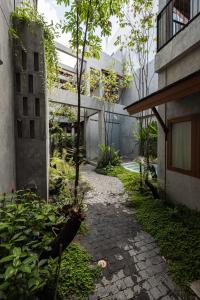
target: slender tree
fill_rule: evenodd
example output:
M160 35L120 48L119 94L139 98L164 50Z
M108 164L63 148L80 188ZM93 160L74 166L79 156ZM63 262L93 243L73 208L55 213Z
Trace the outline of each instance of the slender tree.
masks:
M155 21L154 4L153 0L129 0L128 5L124 8L122 17L120 21L120 25L124 33L123 35L119 35L116 40L116 45L120 45L121 49L125 49L125 61L133 77L133 81L137 92L138 100L148 95L150 86L154 75L149 71L149 64L152 58L152 54L154 53L155 45L154 28L155 30ZM144 156L146 161L145 178L148 182L149 161L150 149L149 150L150 140L149 130L143 130L149 128L152 121L151 112L148 111L139 113L139 151L140 155ZM143 137L145 132L145 138Z
M77 82L78 112L77 110L77 130L76 157L76 175L74 192L75 202L76 204L78 200L79 175L80 157L79 159L80 151L80 121L81 99L81 89L82 77L84 70L84 62L85 58L90 56L98 59L100 56L102 38L111 34L112 28L110 19L113 16L120 18L122 17L122 8L127 2L127 0L123 1L117 0L68 0L57 0L57 4L64 4L66 8L64 23L62 25L63 32L70 33L71 35L70 45L72 49L76 54L77 64L76 68Z

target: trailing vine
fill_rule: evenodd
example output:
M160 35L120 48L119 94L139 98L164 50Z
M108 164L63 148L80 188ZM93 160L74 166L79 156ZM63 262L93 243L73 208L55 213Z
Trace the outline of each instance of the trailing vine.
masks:
M15 25L17 21L23 24L30 26L34 23L38 24L42 28L44 36L43 42L44 46L45 54L45 58L47 77L47 86L49 89L53 87L57 81L58 75L58 59L54 39L57 34L53 25L54 24L47 24L44 19L42 15L39 14L37 10L28 3L23 1L23 7L17 7L15 11L11 15L11 26L9 30L12 38L21 42L20 36L20 32L18 30Z

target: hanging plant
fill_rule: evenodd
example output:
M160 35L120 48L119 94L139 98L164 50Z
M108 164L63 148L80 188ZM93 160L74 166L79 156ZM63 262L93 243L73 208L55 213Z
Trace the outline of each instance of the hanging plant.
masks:
M11 36L14 40L18 40L22 45L23 49L24 46L21 40L20 35L19 29L15 26L16 22L19 22L30 27L34 23L40 26L43 31L43 43L45 54L45 58L47 77L47 86L49 89L53 87L57 81L58 75L58 59L54 40L57 35L54 27L52 23L51 24L47 24L44 19L42 15L39 14L37 10L28 3L23 1L22 7L17 7L16 10L11 13L11 26L9 30Z

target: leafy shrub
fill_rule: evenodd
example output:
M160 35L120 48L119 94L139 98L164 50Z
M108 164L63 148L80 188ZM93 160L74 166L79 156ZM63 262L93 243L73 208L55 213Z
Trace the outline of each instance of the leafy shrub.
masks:
M90 257L85 250L81 248L78 244L73 243L63 252L62 258L59 278L58 297L59 300L66 299L76 299L74 300L82 299L86 299L89 294L94 290L94 281L100 273L100 267L90 265ZM54 260L50 260L50 273L52 274L52 278L55 279L56 274L57 264ZM50 281L49 284L54 291L54 282Z
M101 145L100 146L100 157L97 165L97 169L103 169L107 167L108 166L116 166L120 165L120 160L119 151L117 151L113 148L109 146L103 144Z
M52 157L50 161L49 176L49 183L50 195L55 195L57 196L57 200L64 201L69 201L69 203L71 198L72 198L72 194L71 189L72 188L75 177L75 171L74 166L72 161L66 161L65 156L65 154L61 157L58 152L54 152L54 156Z
M48 204L29 191L23 192L22 191L12 195L10 199L1 198L0 207L0 238L1 242L0 247L0 294L2 299L16 299L21 297L25 299L35 294L46 284L46 280L43 278L48 278L49 274L48 265L46 260L40 260L40 255L43 249L49 249L50 245L54 238L54 235L52 231L52 226L63 221L64 217L58 213L57 206Z

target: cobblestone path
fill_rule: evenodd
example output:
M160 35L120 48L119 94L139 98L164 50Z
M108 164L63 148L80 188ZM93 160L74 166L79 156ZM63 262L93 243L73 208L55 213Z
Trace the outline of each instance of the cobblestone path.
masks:
M82 174L86 177L93 189L86 194L88 231L86 235L81 238L80 242L90 253L93 257L94 262L104 259L107 263L106 268L102 269L103 277L100 278L96 285L95 293L89 297L89 300L95 300L99 299L110 300L134 299L139 300L171 300L180 299L175 292L175 287L171 279L167 273L165 263L163 259L159 254L159 250L155 243L153 238L147 233L141 230L134 216L134 211L130 206L126 194L124 193L122 184L117 178L100 175L94 172L94 167L88 165L84 167Z

